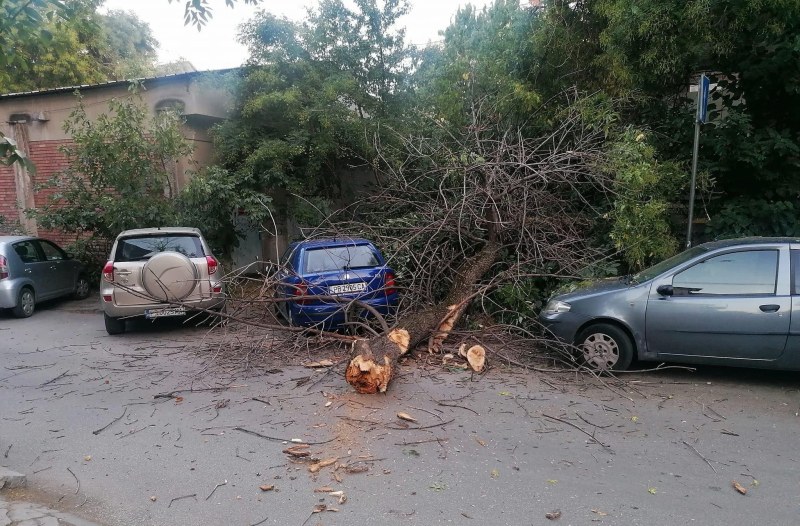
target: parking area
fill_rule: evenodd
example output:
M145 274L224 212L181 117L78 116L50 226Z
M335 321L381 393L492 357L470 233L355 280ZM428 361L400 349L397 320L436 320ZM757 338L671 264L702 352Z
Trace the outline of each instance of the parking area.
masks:
M442 366L439 359L425 355L406 361L387 395L364 396L354 393L341 376L345 352L309 353L308 358L333 360L334 368L287 366L279 355L263 357L250 367L224 363L225 344L205 327L184 327L177 323L138 323L126 335L107 336L96 298L80 302L64 301L42 306L33 317L21 320L0 314L0 464L28 475L28 489L2 492L5 500L28 501L105 525L264 524L495 524L499 525L548 524L547 514L564 524L672 525L692 524L796 523L800 514L796 437L800 428L800 383L796 374L707 368L694 372L678 369L595 380L564 372L523 371L493 360L483 377ZM416 421L398 419L401 411Z

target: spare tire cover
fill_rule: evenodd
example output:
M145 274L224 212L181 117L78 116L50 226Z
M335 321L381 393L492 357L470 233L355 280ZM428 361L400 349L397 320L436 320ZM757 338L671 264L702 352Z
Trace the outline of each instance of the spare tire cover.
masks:
M177 252L166 251L157 254L150 258L143 268L142 273L142 283L145 290L152 296L162 301L171 301L180 300L188 296L196 288L198 281L198 273L196 267L188 257Z

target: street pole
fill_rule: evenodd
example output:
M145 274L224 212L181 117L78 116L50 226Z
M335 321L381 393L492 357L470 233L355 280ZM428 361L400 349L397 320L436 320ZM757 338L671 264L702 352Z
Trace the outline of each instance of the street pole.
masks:
M696 176L698 160L700 131L700 121L696 118L695 126L691 180L689 203L688 225L687 234L686 249L691 248L692 244L692 231L694 211Z
M701 74L698 84L697 92L698 96L695 123L691 180L689 203L689 209L686 248L691 248L692 244L692 232L694 212L696 178L699 149L700 126L707 121L708 114L707 110L709 89L710 83L709 79L705 74Z

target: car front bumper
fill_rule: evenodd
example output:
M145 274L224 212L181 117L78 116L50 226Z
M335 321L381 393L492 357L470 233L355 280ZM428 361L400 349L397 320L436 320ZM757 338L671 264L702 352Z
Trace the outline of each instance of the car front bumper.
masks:
M576 340L577 333L584 324L588 322L591 318L572 312L550 313L545 313L544 311L539 314L539 320L546 329L560 340L571 345Z

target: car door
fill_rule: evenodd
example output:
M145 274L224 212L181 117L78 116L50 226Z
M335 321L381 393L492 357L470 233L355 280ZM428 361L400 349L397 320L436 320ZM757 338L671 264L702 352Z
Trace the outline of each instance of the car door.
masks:
M781 356L786 344L791 317L791 297L789 293L789 261L788 247L766 249L749 248L716 253L653 284L648 300L646 315L646 335L648 350L665 359L723 358L735 360L775 360ZM658 286L664 284L672 285L672 296L657 293Z
M40 239L33 242L39 248L49 276L49 280L51 288L51 293L55 296L66 295L73 291L75 281L75 277L73 267L65 252L53 243L46 240Z
M13 244L13 248L22 265L22 271L21 275L31 280L33 283L34 290L37 300L42 300L53 296L54 286L52 282L52 276L49 270L49 266L43 257L38 247L33 240L25 240Z

